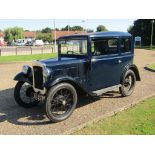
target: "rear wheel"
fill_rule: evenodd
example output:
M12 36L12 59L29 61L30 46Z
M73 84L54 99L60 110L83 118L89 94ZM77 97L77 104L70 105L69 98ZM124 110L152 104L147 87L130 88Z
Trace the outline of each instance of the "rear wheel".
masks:
M34 99L34 94L33 96L34 92L33 88L29 83L25 82L18 82L15 87L14 92L14 96L15 100L17 103L18 104L23 107L28 108L35 106L40 102Z
M53 122L59 122L64 120L68 118L72 113L76 107L77 101L77 93L75 89L71 84L65 83L61 83L57 85L56 85L50 89L49 90L46 101L46 113L49 119Z
M122 96L126 97L124 96L128 96L132 94L135 88L136 80L135 74L132 70L128 70L128 72L127 70L122 80L122 84L121 82L122 86L120 88L120 92L122 95Z

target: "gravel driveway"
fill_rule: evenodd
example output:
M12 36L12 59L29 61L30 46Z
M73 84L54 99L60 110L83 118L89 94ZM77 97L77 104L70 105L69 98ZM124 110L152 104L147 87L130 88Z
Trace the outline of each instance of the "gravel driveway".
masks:
M140 50L136 50L135 55L135 63L139 68L142 82L137 82L136 88L134 94L128 97L122 98L117 91L110 93L105 94L100 100L94 99L90 97L79 100L78 106L70 118L62 122L58 123L49 123L49 122L45 115L42 103L38 106L31 109L25 109L16 105L13 96L13 88L16 82L12 80L15 74L21 70L23 63L0 64L0 120L0 134L60 134L69 133L78 127L80 128L89 122L95 121L101 118L112 115L117 112L129 107L148 97L155 95L155 73L150 72L143 69L146 64L155 62L155 51Z

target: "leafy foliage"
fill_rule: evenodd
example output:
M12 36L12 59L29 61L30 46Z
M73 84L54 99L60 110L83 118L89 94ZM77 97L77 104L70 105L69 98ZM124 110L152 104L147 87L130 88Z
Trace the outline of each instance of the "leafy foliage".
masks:
M99 25L97 28L97 32L106 31L108 31L108 29L103 25Z
M83 27L79 26L74 26L72 27L68 25L65 26L65 27L60 30L65 31L67 31L69 27L70 32L71 31L83 31Z
M41 30L43 31L40 32L45 33L51 33L52 29L48 27L47 27Z
M12 27L14 28L9 28L5 30L5 41L14 41L12 40L17 41L15 40L20 39L24 38L24 32L23 28L17 27Z
M79 26L74 26L70 29L72 29L72 31L83 31L85 29L83 27Z
M52 40L52 34L50 33L38 33L36 39L40 39L44 41L45 42L46 41L51 42Z
M146 46L149 45L150 45L151 39L152 23L151 24L152 19L137 19L139 20L135 20L133 26L131 26L128 28L128 32L132 34L134 37L138 36L142 37L142 45ZM153 36L153 44L155 44L155 24L153 24L154 31Z
M71 30L71 27L68 25L65 26L65 27L60 30L65 31L69 30L67 29Z

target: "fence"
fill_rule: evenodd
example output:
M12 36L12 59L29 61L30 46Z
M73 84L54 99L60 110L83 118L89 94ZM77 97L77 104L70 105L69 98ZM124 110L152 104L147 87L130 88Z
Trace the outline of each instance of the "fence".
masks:
M53 53L54 51L54 47L52 46L44 46L40 47L30 46L21 46L19 47L1 47L0 50L0 56L19 55L27 55L38 54L49 53Z

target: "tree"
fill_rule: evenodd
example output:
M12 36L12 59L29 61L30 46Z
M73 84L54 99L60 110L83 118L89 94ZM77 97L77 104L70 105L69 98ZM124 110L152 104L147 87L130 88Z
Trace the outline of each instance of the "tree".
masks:
M79 26L74 26L70 29L72 29L72 31L83 31L85 29L83 27Z
M51 29L51 32L57 30L55 31L60 31L60 29L58 28L54 28L56 29Z
M87 33L91 33L95 31L91 29L87 29Z
M152 23L151 24L152 19L137 19L139 20L135 20L133 25L128 28L128 32L132 34L134 37L139 36L142 38L142 45L146 45L146 46L150 45L151 39ZM153 43L155 46L155 32L154 30L153 39ZM155 24L153 26L155 31Z
M5 41L10 42L14 40L13 37L12 32L11 34L11 29L7 29L6 31L5 29Z
M51 42L52 40L52 34L50 33L38 33L36 39L40 39L44 41L45 42L46 41Z
M66 25L65 27L60 30L65 31L67 31L68 30L68 26L69 26L69 30L71 31L83 31L83 27L79 26L75 26L71 27L72 26Z
M103 25L99 25L97 28L97 32L106 31L108 31L108 29Z
M20 39L24 38L24 32L23 28L17 27L12 27L14 28L9 28L5 30L5 40L8 41L14 41L12 40L17 41L15 40Z
M60 30L65 31L69 30L68 29L68 26L70 31L71 29L72 28L68 25L65 26L65 27Z
M41 30L43 31L40 32L45 33L51 33L52 29L48 27L47 27Z

